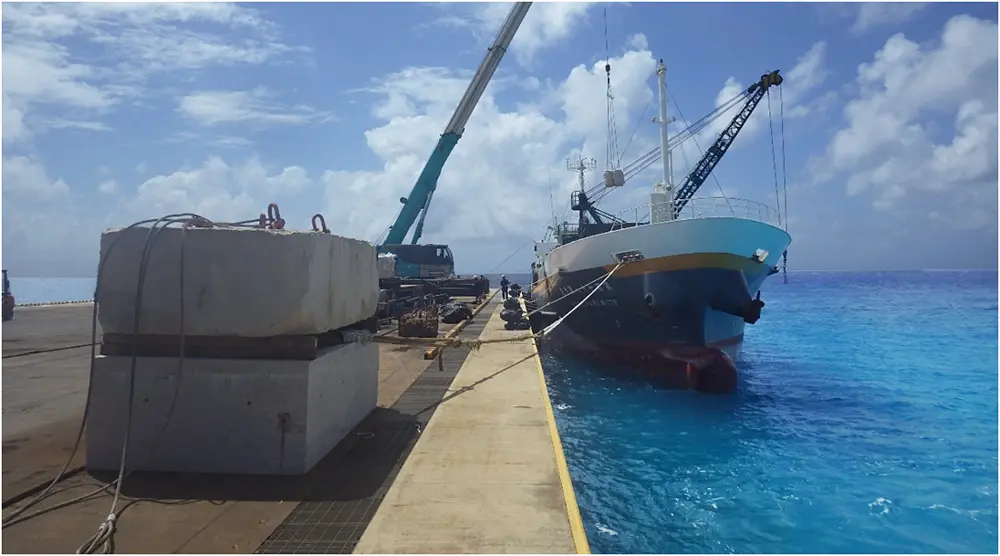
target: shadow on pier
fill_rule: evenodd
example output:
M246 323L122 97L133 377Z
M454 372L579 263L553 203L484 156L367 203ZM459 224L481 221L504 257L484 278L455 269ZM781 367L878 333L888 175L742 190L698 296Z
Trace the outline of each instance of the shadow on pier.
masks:
M352 501L371 497L389 485L401 466L408 448L413 444L423 426L417 417L394 408L376 408L306 475L293 476L233 475L145 472L133 472L124 481L122 494L128 498L152 500L259 501ZM118 473L109 471L90 472L92 478L104 484L114 481Z

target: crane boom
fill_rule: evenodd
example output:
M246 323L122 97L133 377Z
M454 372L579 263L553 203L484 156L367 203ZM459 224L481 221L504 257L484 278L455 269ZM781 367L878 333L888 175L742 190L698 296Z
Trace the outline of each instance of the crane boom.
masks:
M382 245L402 244L414 223L420 218L410 243L416 245L422 234L423 223L439 178L444 165L464 131L466 125L531 5L531 2L517 2L512 8L488 51L443 133L420 174L408 198L401 198L403 207L385 239Z
M745 92L747 100L739 112L722 132L715 142L705 153L677 190L673 205L673 214L675 218L703 184L732 144L739 132L744 126L757 106L771 86L780 86L783 80L777 69L775 71L762 75L759 81L751 85Z

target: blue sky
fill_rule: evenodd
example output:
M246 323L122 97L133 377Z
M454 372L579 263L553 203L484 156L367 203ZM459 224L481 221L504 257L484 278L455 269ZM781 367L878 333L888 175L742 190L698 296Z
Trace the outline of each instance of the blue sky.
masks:
M997 268L997 4L693 4L534 4L446 168L425 227L424 241L451 244L461 273L490 271L523 245L498 271L526 272L535 240L552 220L550 189L558 216L563 215L575 180L564 159L581 153L606 163L605 12L620 147L638 130L622 161L628 163L655 144L654 60L666 59L670 91L687 119L698 119L767 70L782 69L789 225L794 241L788 257L792 269ZM508 9L505 4L102 4L4 4L3 11L3 266L22 276L88 276L94 273L101 230L183 209L220 220L252 218L274 201L291 227L307 228L310 215L321 211L335 233L373 240L390 224ZM765 102L715 171L724 194L775 205L775 190ZM611 211L647 202L656 167L606 198L602 207ZM674 155L679 180L700 155L690 141ZM722 195L711 179L700 194ZM702 149L712 140L708 133L698 136Z

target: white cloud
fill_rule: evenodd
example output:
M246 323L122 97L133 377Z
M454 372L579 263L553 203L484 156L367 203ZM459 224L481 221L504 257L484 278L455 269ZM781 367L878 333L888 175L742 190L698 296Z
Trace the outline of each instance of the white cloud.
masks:
M809 111L809 103L818 103L820 99L814 99L809 96L825 82L828 73L825 67L826 43L821 41L813 44L807 52L798 58L792 69L782 73L784 80L781 86L781 97L785 105L785 116L791 118L805 116ZM704 147L713 142L745 103L740 102L736 106L725 112L702 132L697 137L698 142ZM715 106L720 107L749 87L735 77L730 77L717 95ZM740 133L740 137L745 138L754 135L766 125L767 114L766 105L758 108L749 119ZM766 98L762 103L768 103ZM775 104L774 110L779 110Z
M45 127L52 129L80 129L92 131L111 131L110 127L104 123L95 121L75 120L57 117L53 117L44 120Z
M43 165L36 160L23 156L3 157L2 179L4 196L8 194L25 201L32 202L48 201L69 194L69 189L67 185L61 178L53 180L48 175Z
M111 195L117 192L118 188L118 183L114 180L108 180L101 183L98 188L99 192L103 194Z
M5 6L3 12L3 52L4 72L3 89L4 143L12 145L48 129L64 127L102 131L107 126L99 119L124 99L135 100L143 97L145 80L157 71L197 70L212 66L265 63L309 50L286 45L277 39L274 26L260 17L256 10L231 4L209 3L132 4L128 3L19 3ZM79 56L82 44L102 53L103 65L93 65L93 56ZM179 26L186 23L197 23L196 31Z
M892 36L875 55L874 60L859 67L857 81L860 95L845 106L846 125L836 133L823 156L811 161L819 183L843 175L849 195L872 192L875 207L885 210L896 206L913 192L945 194L934 198L943 205L936 209L938 215L954 213L955 222L996 223L997 155L997 23L957 15L947 22L938 45L923 47L900 34ZM941 142L930 129L944 115L952 115L953 138ZM992 212L992 218L974 214L978 211Z
M3 56L5 78L3 85L4 94L14 99L47 104L58 104L84 108L104 108L113 103L114 99L109 93L88 82L96 73L93 67L71 61L68 49L58 44L39 41L19 41L12 39L4 41Z
M19 107L14 102L5 92L2 96L2 141L4 145L13 144L25 140L29 135L29 131L26 126L24 120L24 111Z
M565 157L577 150L603 160L606 133L603 61L589 67L581 65L573 68L564 81L546 90L548 111L524 106L517 111L500 110L493 97L501 85L495 84L486 91L442 174L426 223L424 242L461 237L467 241L503 237L507 242L528 241L550 220L548 194L551 180L557 205L563 207L576 178L565 170ZM468 82L467 72L451 72L438 68L410 68L381 79L371 90L379 95L374 113L383 120L382 125L365 133L368 146L384 162L384 171L353 172L328 171L323 177L327 198L327 221L332 229L374 241L392 221L399 206L399 197L408 195L431 150ZM620 133L638 113L653 97L650 81L656 63L648 52L629 52L612 61L616 77L616 99ZM627 201L627 194L611 200ZM477 200L470 205L470 194Z
M257 88L251 91L201 91L184 96L180 101L178 109L184 116L204 125L215 125L223 123L250 122L268 124L301 124L313 121L329 121L330 115L307 106L282 107L273 101L275 95L263 88Z
M890 25L896 25L906 22L928 6L928 3L910 2L863 2L856 4L857 10L856 18L852 27L852 31L859 33L877 26Z
M157 215L178 212L194 212L217 220L241 220L254 217L275 197L295 195L309 186L312 182L303 168L296 166L286 167L277 172L264 166L258 159L252 158L242 164L233 166L212 155L200 168L178 171L168 175L161 175L148 179L138 187L137 195L126 203L127 213L135 220L146 218L151 214Z
M531 6L511 44L510 51L521 65L530 64L536 53L569 37L575 28L586 20L587 12L595 4L588 2L552 2L542 3L536 2ZM448 15L439 19L437 23L470 28L482 44L493 39L513 6L509 3L475 3L466 5L460 4L447 4L439 6L447 11Z
M638 33L633 35L629 38L628 43L633 49L642 51L649 49L648 45L648 41L646 37L643 33Z

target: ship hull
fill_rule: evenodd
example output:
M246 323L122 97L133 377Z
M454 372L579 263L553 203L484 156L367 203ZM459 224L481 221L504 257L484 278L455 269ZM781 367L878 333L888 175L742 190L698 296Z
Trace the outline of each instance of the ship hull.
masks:
M735 360L742 346L746 322L756 322L762 311L755 295L789 244L791 238L781 229L762 222L737 218L704 218L675 221L623 229L581 239L554 249L545 256L541 278L531 291L540 306L552 303L545 309L567 318L550 332L549 341L591 359L614 364L668 387L718 391L728 391L736 386ZM614 253L639 252L643 259L621 266L583 305L577 306L615 267Z

